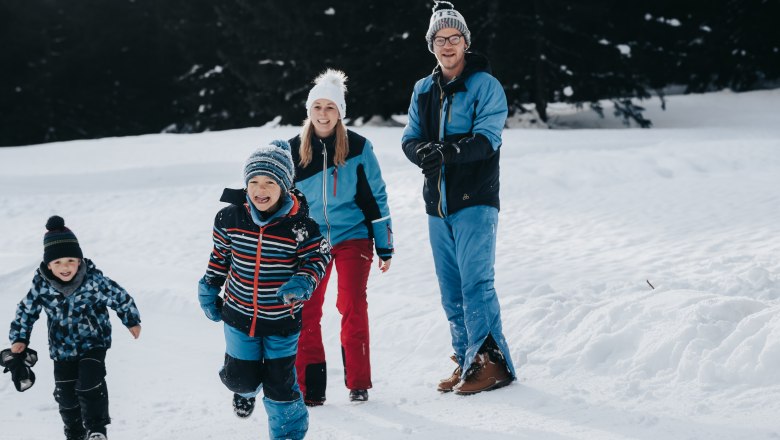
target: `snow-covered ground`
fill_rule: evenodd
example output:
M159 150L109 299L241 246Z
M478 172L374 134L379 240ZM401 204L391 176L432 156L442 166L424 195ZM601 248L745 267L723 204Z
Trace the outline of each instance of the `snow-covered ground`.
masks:
M666 113L655 102L647 105L655 129L623 129L612 119L594 120L590 114L558 114L556 125L573 127L587 125L613 128L566 130L506 130L502 150L502 195L496 279L505 330L521 380L502 390L468 397L436 393L435 383L452 372L448 328L439 302L420 191L422 176L400 153L400 128L361 127L358 131L373 141L388 185L397 250L390 273L373 272L369 282L374 387L368 403L350 404L342 379L334 288L328 293L325 322L329 385L327 405L311 410L309 439L780 439L780 299L780 90L739 94L729 93L669 97ZM45 221L50 214L61 214L79 238L86 255L137 299L143 318L142 338L134 341L114 316L114 345L107 358L113 423L109 428L110 439L254 439L268 437L262 407L247 421L232 416L231 395L216 377L223 351L221 325L206 320L196 302L196 282L204 272L211 245L211 226L223 186L240 186L242 161L256 146L295 134L295 127L248 129L192 135L151 135L0 149L0 321L7 327L40 259ZM17 394L7 374L0 379L0 439L53 439L61 437L61 424L53 396L52 362L46 356L45 321L40 318L31 345L44 355L35 369L38 379L32 390Z

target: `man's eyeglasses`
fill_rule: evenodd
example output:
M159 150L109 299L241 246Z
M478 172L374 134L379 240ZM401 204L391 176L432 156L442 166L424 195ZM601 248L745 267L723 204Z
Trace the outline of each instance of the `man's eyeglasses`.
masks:
M458 45L463 37L463 34L457 34L447 37L438 36L433 38L434 45L439 46L444 46L447 41L453 46Z

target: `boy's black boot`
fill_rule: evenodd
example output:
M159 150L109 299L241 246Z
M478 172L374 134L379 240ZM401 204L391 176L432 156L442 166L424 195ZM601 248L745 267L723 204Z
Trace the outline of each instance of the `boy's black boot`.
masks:
M66 440L84 440L86 436L86 431L82 425L73 425L71 426L65 425L64 430Z
M235 414L240 418L245 418L249 417L252 413L254 409L255 405L255 397L247 398L243 397L238 394L234 394L233 399L233 409Z

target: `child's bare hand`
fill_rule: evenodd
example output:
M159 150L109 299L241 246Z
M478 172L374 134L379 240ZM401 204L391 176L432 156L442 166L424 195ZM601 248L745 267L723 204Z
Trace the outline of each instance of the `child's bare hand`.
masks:
M11 348L11 352L16 354L21 353L25 350L27 346L25 343L21 342L17 342L12 344Z
M139 324L128 329L134 338L134 339L138 339L140 336L141 331L141 327L140 324Z
M384 260L380 259L379 260L378 266L381 272L383 273L387 272L390 268L391 263L391 259Z

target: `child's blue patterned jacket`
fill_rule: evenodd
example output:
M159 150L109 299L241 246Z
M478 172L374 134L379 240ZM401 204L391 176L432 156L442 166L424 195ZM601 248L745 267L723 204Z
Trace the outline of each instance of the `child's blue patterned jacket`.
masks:
M48 336L50 348L50 357L56 361L74 360L91 349L108 349L111 345L111 326L108 312L108 308L114 309L124 325L129 328L140 324L140 314L132 297L119 285L104 275L90 260L85 258L81 263L86 269L83 280L73 292L67 295L58 289L59 284L43 264L36 272L29 292L17 306L15 318L11 325L9 338L12 343L23 342L28 345L33 326L39 317L41 310L45 310L48 320Z

